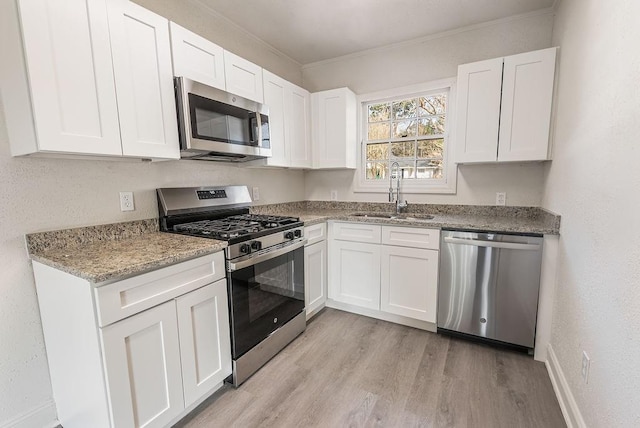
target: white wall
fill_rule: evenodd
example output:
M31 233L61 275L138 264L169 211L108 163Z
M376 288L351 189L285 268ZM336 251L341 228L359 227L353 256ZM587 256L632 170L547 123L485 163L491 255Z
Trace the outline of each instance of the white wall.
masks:
M558 276L551 343L572 392L587 425L593 427L640 427L640 245L640 144L640 51L637 46L640 39L640 2L633 0L617 0L614 5L604 0L564 0L560 2L554 26L553 42L560 46L559 85L553 157L546 179L544 206L562 215ZM585 384L580 376L581 356L583 349L592 357L589 383Z
M257 64L291 82L301 85L302 79L300 64L296 62L259 39L243 30L227 19L205 6L197 0L132 0L144 7L157 13L195 32L221 46L231 52Z
M0 271L2 276L0 287L0 427L29 419L28 427L55 421L49 378L32 273L24 242L24 235L30 232L158 217L154 191L155 187L217 184L247 184L260 187L261 204L304 199L303 173L240 168L227 164L192 161L176 161L157 164L53 159L17 158L10 157L4 110L0 104ZM228 28L216 26L216 31L222 34L216 41L222 45L233 40L237 51L262 65L261 60L268 66L293 80L300 80L300 68L291 62L281 60L269 53L265 54L264 46ZM166 16L179 15L183 24L206 35L213 30L204 12L186 2L154 2L154 10ZM118 191L133 190L136 212L126 213L119 212Z
M456 76L458 65L471 62L550 47L553 19L551 11L526 15L443 34L437 37L377 49L326 61L303 66L303 85L311 92L347 86L358 95ZM507 191L507 205L539 206L541 202L544 168L542 163L490 166L482 165L468 165L460 168L458 174L458 192L454 195L433 195L417 194L407 195L408 202L427 203L475 204L495 204L495 192ZM357 193L353 191L358 177L352 172L337 171L314 171L306 174L306 198L313 200L328 200L330 195L328 188L338 190L338 199L346 201L387 201L387 193Z

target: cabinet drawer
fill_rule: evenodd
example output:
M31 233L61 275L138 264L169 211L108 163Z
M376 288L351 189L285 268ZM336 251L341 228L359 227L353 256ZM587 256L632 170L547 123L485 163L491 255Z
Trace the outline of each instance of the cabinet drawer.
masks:
M214 254L187 261L111 284L96 288L95 292L96 304L98 311L98 324L102 327L142 311L222 278L225 276L223 251Z
M314 225L305 227L304 234L308 241L306 245L311 245L317 242L320 242L326 239L326 223L322 223Z
M439 250L439 245L440 231L436 229L429 229L406 227L400 227L382 226L382 243L388 245Z
M381 241L381 226L377 225L362 223L334 223L333 226L332 235L333 239L369 243L374 243L379 244Z

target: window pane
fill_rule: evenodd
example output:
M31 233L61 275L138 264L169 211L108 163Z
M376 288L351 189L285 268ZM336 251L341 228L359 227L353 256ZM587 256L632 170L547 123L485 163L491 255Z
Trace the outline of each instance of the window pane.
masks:
M391 153L392 157L399 157L403 158L410 157L412 158L415 157L415 142L411 141L409 142L405 142L391 143Z
M417 113L417 109L416 100L412 99L408 100L404 100L396 102L393 102L393 115L394 119L403 119L408 118L415 117Z
M385 121L390 119L390 106L387 102L383 104L374 104L368 106L368 121L371 122Z
M443 177L443 160L430 160L428 161L418 161L417 163L416 178L433 179L438 179Z
M421 119L419 120L418 129L418 135L435 135L444 134L445 128L445 120L444 116L433 116L433 117Z
M399 166L401 171L401 175L403 179L408 178L415 178L416 171L415 166L415 162L413 161L406 161L402 162L399 162ZM395 173L395 169L394 167L394 171ZM394 173L394 177L395 179L395 175Z
M369 180L382 179L386 179L388 176L388 163L367 162L366 173L366 178Z
M444 139L437 139L433 140L422 140L417 142L417 158L425 158L442 157L443 155Z
M419 105L418 109L418 113L420 116L429 115L434 115L443 114L446 112L446 108L447 94L440 94L435 96L425 97L421 97L418 99Z
M389 143L380 143L378 144L367 144L367 160L384 160L389 158Z
M416 119L412 120L408 120L399 122L393 122L393 138L411 137L416 135Z
M389 139L390 133L390 126L388 122L383 122L381 123L374 123L368 125L368 140L374 140Z

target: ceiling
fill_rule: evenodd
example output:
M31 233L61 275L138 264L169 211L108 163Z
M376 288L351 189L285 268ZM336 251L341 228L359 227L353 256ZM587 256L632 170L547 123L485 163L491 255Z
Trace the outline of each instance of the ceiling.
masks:
M365 50L453 30L472 25L553 7L554 0L327 0L323 1L297 0L195 0L256 36L302 65Z

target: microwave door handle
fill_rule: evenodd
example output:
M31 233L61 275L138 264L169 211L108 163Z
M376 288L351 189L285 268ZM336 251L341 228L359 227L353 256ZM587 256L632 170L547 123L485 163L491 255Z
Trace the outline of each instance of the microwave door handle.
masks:
M260 116L257 112L250 112L249 115L250 140L250 143L257 145L259 148L261 145L261 139L262 135L261 131Z
M257 139L257 147L262 147L263 140L262 139L262 131L261 114L257 112L256 113L256 119Z

